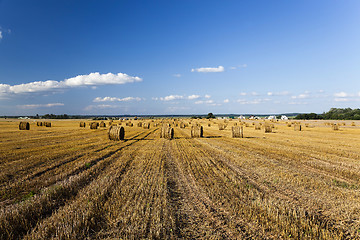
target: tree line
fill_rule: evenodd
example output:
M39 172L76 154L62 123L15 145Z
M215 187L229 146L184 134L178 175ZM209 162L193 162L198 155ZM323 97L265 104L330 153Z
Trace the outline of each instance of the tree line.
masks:
M327 112L320 114L312 113L300 114L295 117L295 119L303 119L307 120L316 119L335 120L360 120L360 109L342 108L332 108Z

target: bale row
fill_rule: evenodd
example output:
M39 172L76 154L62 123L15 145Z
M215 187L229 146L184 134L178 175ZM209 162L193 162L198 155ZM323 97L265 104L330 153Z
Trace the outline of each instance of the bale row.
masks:
M29 122L20 122L19 125L19 130L30 130L30 126Z
M51 122L37 122L37 126L40 126L51 127Z
M160 138L173 139L174 137L174 130L173 128L168 125L170 124L163 124L162 129L161 127Z
M199 138L203 137L203 127L201 126L192 126L191 129L191 137L194 138Z
M120 126L117 126L114 125L110 126L110 127L108 131L108 138L111 140L117 141L122 140L124 140L125 134L125 132L124 127Z
M233 126L232 129L232 138L243 138L243 127L241 126Z

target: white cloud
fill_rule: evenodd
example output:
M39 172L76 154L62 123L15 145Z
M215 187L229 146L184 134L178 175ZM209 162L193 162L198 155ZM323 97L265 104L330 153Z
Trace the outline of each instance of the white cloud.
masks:
M179 78L183 75L179 74L173 74L174 77L177 77Z
M15 94L30 93L51 91L68 88L74 87L85 86L89 86L96 87L96 85L122 84L135 82L143 80L138 77L133 77L123 73L113 74L112 73L102 74L96 72L85 75L81 75L61 81L48 80L46 81L38 81L16 85L0 84L0 94L4 95L7 94Z
M195 104L212 104L215 102L212 100L208 100L204 101L200 100L201 101L196 101Z
M171 95L167 96L158 98L162 101L169 101L181 99L184 99L184 96L178 95Z
M256 92L251 92L251 95L253 96L257 96L260 95Z
M207 99L211 98L211 95L206 94L204 97ZM359 94L360 94L360 93L359 92Z
M293 96L290 98L295 99L302 99L309 98L309 94L307 93L302 93L304 94L300 94L296 96Z
M246 96L248 94L246 92L242 92L241 91L240 96Z
M106 97L100 98L102 97L98 97L94 99L93 102L116 102L114 101L120 102L137 101L141 101L141 98L137 97L127 97L123 98L111 97Z
M113 74L114 73L101 74L98 72L94 72L96 73L91 73L87 75L79 75L75 77L67 79L64 82L66 86L71 86L69 87L76 86L98 85L118 84L122 84L135 82L142 81L142 79L138 77L133 77L123 73Z
M268 92L267 95L270 96L285 96L291 94L287 91L283 91L281 92Z
M189 100L197 99L201 96L197 95L191 95L187 97Z
M50 103L46 104L33 104L23 105L19 105L16 107L25 109L42 108L47 108L59 106L64 106L64 104L62 103Z
M9 91L11 93L18 94L25 93L42 92L51 90L62 89L66 87L67 86L63 83L65 82L61 82L50 80L46 81L40 81L23 84L16 85L10 86Z
M195 94L187 96L181 95L171 95L163 97L153 97L152 100L153 100L170 101L184 99L192 100L200 98L200 95L196 95Z
M205 73L212 72L224 72L224 68L223 66L219 66L217 67L205 67L193 69L192 68L191 72L201 72Z
M350 94L343 92L337 92L339 93L335 93L334 96L337 97L343 98L351 96L350 95Z
M170 101L179 99L183 99L185 97L178 95L170 95L163 98L160 98L161 100L166 101Z
M247 68L247 64L243 64L241 65L238 66L242 68Z
M229 103L229 99L226 99L222 102L226 103Z
M233 67L229 67L229 69L234 70L237 68L235 67L231 66Z

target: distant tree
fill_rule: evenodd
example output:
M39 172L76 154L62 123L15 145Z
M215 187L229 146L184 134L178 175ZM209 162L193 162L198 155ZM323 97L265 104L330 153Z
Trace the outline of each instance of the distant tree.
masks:
M207 117L205 118L210 119L214 118L216 117L212 114L214 113L208 113Z

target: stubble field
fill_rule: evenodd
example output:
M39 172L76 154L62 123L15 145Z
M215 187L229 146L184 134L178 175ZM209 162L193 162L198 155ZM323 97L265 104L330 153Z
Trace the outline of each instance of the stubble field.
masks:
M275 122L271 133L265 133L264 129L255 130L253 122L257 124L263 121L244 121L244 138L231 138L231 126L241 123L237 120L228 121L226 130L219 130L218 125L225 120L193 120L191 124L198 123L204 127L204 138L191 138L190 125L184 128L176 127L181 122L188 124L191 120L185 119L178 121L168 120L173 126L175 135L173 140L160 138L161 120L133 121L133 128L122 123L125 129L125 141L110 141L107 136L108 120L105 128L89 129L90 121L86 120L86 128L79 128L79 121L69 120L52 120L52 127L39 127L30 119L30 130L18 130L19 120L0 119L0 239L360 239L360 122L355 122L356 126L351 126L351 122L337 121L346 124L335 131L323 121L302 121L302 131L295 131L284 122ZM145 129L137 126L137 122L150 122L150 129Z

